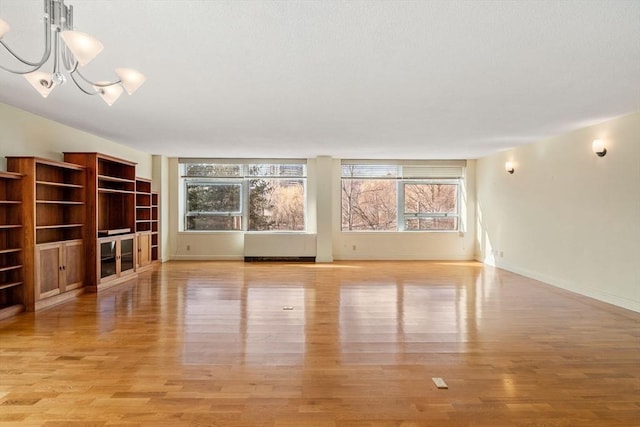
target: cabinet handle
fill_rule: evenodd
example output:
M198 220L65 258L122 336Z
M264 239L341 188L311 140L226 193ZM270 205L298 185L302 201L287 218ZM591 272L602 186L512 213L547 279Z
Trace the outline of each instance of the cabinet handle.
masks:
M59 271L62 271L62 266L59 266Z
M62 266L62 269L66 271L66 266Z

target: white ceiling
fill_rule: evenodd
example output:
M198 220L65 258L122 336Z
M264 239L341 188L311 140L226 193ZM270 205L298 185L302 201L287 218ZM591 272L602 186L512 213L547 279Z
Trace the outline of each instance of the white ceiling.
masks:
M0 101L88 132L156 155L221 157L312 157L323 155L345 158L475 158L640 110L640 0L548 1L425 1L328 0L265 1L67 0L74 8L75 27L101 40L106 48L84 71L93 80L116 79L112 69L121 66L136 68L145 73L148 81L132 97L125 94L110 108L101 99L81 94L71 83L55 89L45 100L19 76L0 71ZM0 16L13 26L5 42L33 61L40 56L42 0L0 0ZM9 65L11 57L0 52L0 64Z

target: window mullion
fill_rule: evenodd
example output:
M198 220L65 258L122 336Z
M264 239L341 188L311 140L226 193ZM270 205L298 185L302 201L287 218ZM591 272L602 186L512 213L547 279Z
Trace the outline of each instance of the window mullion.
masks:
M249 227L249 199L250 195L249 192L249 181L245 172L245 177L243 180L241 195L242 209L242 230L247 231ZM249 167L245 164L245 168Z
M405 231L405 185L403 180L398 180L397 183L397 227L398 231Z

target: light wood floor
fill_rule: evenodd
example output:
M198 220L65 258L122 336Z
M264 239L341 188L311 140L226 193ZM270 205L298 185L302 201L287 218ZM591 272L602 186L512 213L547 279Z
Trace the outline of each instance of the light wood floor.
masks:
M73 302L0 322L0 425L85 426L547 426L640 426L640 315L567 292L513 274L474 263L374 262L323 264L267 264L171 262L131 283L98 295L86 294ZM432 377L443 377L450 387L442 391L434 386Z

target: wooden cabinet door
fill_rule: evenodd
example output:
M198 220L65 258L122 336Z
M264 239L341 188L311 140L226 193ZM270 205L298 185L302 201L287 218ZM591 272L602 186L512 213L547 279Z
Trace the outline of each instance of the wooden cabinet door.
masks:
M81 287L83 284L85 257L84 250L84 246L82 241L65 242L63 249L64 255L63 273L64 273L64 291L75 289Z
M117 277L118 273L118 244L117 246L118 238L112 238L110 239L101 239L98 241L99 271L100 283Z
M118 259L119 263L119 275L122 276L128 274L135 273L136 259L135 253L136 253L135 235L131 235L133 236L121 237L119 241L119 255Z
M35 278L36 290L36 300L47 298L61 293L61 287L62 267L63 265L61 245L57 242L52 244L42 244L36 246L36 273Z
M138 247L137 251L138 257L137 264L139 268L144 267L150 264L151 260L151 233L139 233L138 236Z

